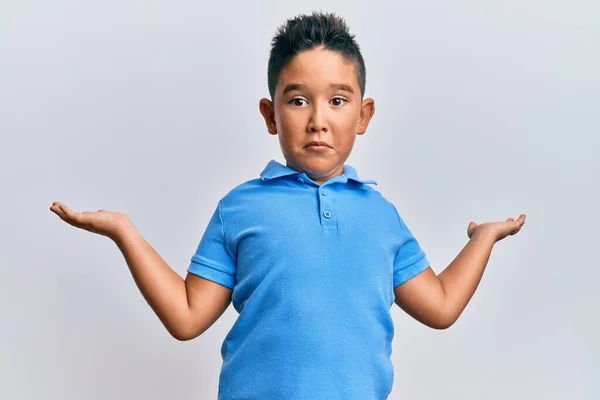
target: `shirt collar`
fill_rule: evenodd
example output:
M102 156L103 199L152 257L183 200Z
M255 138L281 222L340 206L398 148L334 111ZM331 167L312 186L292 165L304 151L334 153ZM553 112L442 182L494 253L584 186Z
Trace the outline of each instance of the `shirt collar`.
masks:
M305 173L297 171L274 160L271 160L260 174L261 180L266 181L286 176L295 175L306 175ZM352 180L364 184L373 184L377 185L377 182L373 180L366 180L360 179L355 168L349 165L344 165L344 169L343 174L339 177L330 178L332 179L339 178L339 181L345 183L349 180Z

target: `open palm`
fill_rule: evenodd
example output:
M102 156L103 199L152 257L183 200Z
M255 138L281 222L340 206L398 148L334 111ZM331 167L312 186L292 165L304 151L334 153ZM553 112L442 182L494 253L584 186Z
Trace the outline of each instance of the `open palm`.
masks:
M49 209L63 220L71 225L91 232L109 237L114 238L121 227L125 224L129 222L129 218L125 214L118 212L114 212L102 210L94 211L76 212L60 202L54 202Z
M468 238L482 236L490 237L497 241L501 240L510 235L513 235L519 232L525 222L526 216L525 214L521 214L517 220L510 218L502 222L489 222L478 224L472 221L468 226L467 231Z

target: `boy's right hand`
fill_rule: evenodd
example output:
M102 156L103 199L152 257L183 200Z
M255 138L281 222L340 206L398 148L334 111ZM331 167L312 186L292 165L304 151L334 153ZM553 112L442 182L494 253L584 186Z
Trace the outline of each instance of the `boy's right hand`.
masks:
M63 220L73 226L98 234L109 237L114 240L118 237L119 233L127 226L132 224L130 220L125 214L118 212L114 212L102 210L94 211L86 211L82 213L76 212L60 202L54 202L50 208L50 210L59 216Z

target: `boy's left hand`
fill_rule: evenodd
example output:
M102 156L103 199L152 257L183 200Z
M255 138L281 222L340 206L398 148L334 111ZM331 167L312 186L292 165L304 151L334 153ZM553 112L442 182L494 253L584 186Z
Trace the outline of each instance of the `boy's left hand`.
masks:
M510 218L502 222L489 222L478 224L472 221L468 226L467 232L470 241L448 267L438 275L429 266L423 272L394 288L395 303L415 319L428 326L437 329L445 329L452 325L461 314L471 298L479 283L494 244L507 236L516 234L522 227L525 221L526 215L522 213L517 220Z
M501 240L510 235L513 235L520 231L521 228L525 222L526 215L522 213L516 221L512 217L503 222L489 222L481 224L477 224L472 221L468 227L467 232L469 239L478 238L489 238L495 242Z

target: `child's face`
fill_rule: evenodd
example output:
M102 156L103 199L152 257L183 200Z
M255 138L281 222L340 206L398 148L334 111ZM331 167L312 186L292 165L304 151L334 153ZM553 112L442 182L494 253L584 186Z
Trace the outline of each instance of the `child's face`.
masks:
M361 95L355 67L336 52L324 49L315 49L296 55L280 73L273 104L268 98L260 100L260 111L265 119L269 133L279 135L281 149L289 167L306 173L311 179L320 184L332 177L343 174L343 166L353 147L356 135L364 133L374 112L374 101L369 98L361 101ZM324 146L310 146L313 141L324 142Z

